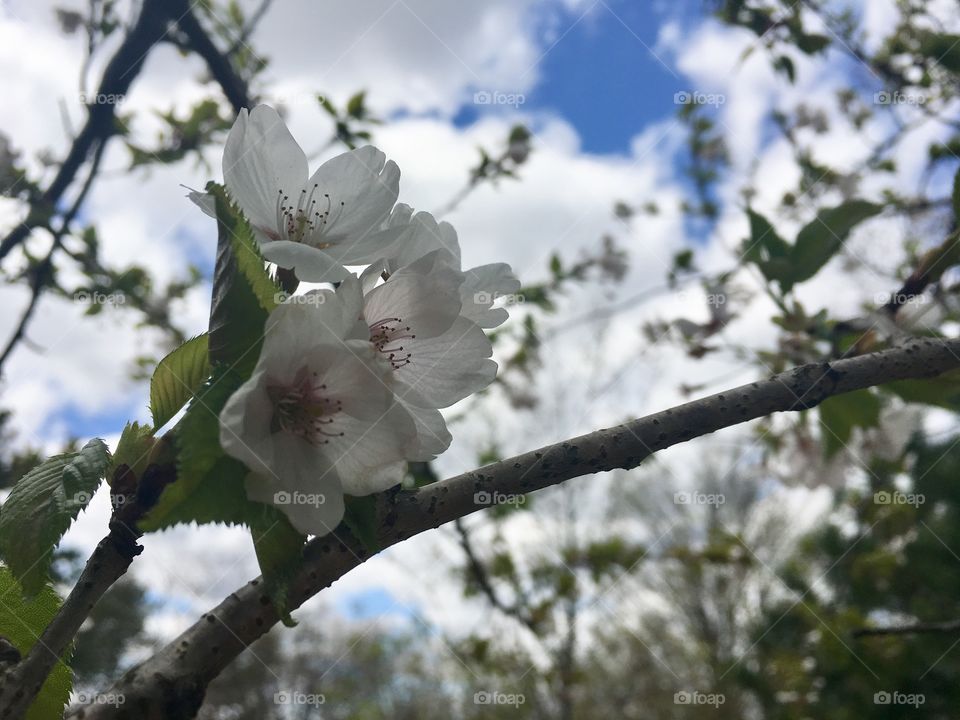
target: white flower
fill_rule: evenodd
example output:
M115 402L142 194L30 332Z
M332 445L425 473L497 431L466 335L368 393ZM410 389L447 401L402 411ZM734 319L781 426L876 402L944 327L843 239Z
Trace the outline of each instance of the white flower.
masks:
M330 532L340 521L344 511L343 494L362 495L387 489L403 480L404 460L418 433L411 417L393 398L394 374L390 365L368 340L350 339L360 308L347 294L325 292L323 303L281 305L270 314L261 355L252 375L230 398L220 415L220 442L226 453L244 462L251 471L246 486L250 499L278 506L301 532L320 535Z
M395 378L397 395L403 401L424 408L440 408L447 407L488 385L495 377L497 364L491 360L492 346L485 334L476 324L461 316L460 290L465 275L449 265L443 251L435 251L392 274L389 279L364 295L363 315L370 332L370 341L391 365Z
M391 369L397 399L416 424L418 441L408 447L407 460L429 460L449 447L451 438L439 409L449 406L490 384L496 375L497 365L491 359L492 345L481 328L461 315L460 297L464 274L453 267L445 250L434 250L410 265L399 269L384 282L363 295L358 281L352 278L345 281L338 292L355 298L348 305L359 304L362 297L362 323L356 326L352 338L365 338Z
M239 205L255 231L265 258L285 268L296 268L298 277L308 283L342 279L347 273L343 265L364 265L376 259L397 233L382 232L383 221L389 216L398 196L400 170L379 150L370 145L335 157L322 164L310 177L306 157L277 112L269 106L259 105L251 111L241 110L227 138L223 158L224 183L229 195ZM201 193L192 193L191 197L209 213L212 208Z
M363 274L364 285L368 288L373 286L381 274L389 275L435 250L445 251L451 265L459 270L461 266L461 253L456 231L448 222L438 222L431 214L424 212L414 213L409 206L398 204L384 224L385 232L400 232L399 236L385 250L384 256L371 265ZM483 328L495 328L507 320L508 314L505 309L493 306L496 299L517 293L521 285L508 264L495 263L475 267L464 271L464 279L460 289L461 315Z

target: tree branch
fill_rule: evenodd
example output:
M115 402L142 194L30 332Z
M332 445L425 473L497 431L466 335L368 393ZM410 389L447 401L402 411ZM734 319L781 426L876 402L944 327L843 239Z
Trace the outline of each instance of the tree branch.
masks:
M56 664L60 662L91 610L109 589L127 570L135 557L143 551L138 541L142 533L137 528L137 524L159 495L158 489L175 479L176 468L172 463L150 464L139 482L128 466L122 465L115 471L111 484L111 498L114 509L109 525L109 532L100 542L88 560L78 580L53 619L23 658L0 676L0 715L6 720L15 720L22 718Z
M219 84L228 100L237 112L242 108L253 107L246 83L235 71L227 55L218 50L207 33L202 27L192 9L194 3L183 0L168 0L171 14L177 18L176 23L186 36L191 49L203 58L214 80Z
M535 635L537 635L536 623L532 620L519 603L509 604L501 598L496 589L483 564L474 550L472 540L466 527L460 517L454 521L455 528L459 536L461 546L467 559L467 569L481 591L493 607L509 617L513 618L521 623Z
M87 119L50 185L31 206L28 216L0 241L0 260L27 238L34 228L46 222L48 214L54 212L63 195L70 186L95 144L104 142L116 132L114 103L96 101L89 104ZM164 21L166 14L162 0L144 0L139 17L107 65L97 91L98 96L124 96L141 69L151 47L162 39L166 31Z
M25 337L26 331L53 271L53 259L55 254L62 246L63 237L70 231L70 226L78 213L90 190L98 172L106 144L100 141L95 150L86 179L73 203L63 216L59 229L54 233L52 245L47 255L32 271L30 286L31 296L18 324L0 356L0 377L2 377L3 367L17 345Z
M631 469L659 450L776 412L810 409L829 397L897 380L932 377L960 367L960 340L919 339L899 347L830 363L811 364L625 423L535 450L408 492L397 488L378 495L379 544L382 549L482 509L474 495L483 492L497 497L534 491L588 474L616 469ZM126 708L136 708L139 716L155 720L193 717L202 703L206 687L233 659L279 620L259 577L240 588L157 653L121 677L110 691L124 695ZM304 549L304 563L290 590L290 604L296 608L370 557L361 544L344 529L336 534L312 540ZM97 720L122 717L124 710L103 705L72 709L70 717Z
M879 636L885 636L919 634L948 634L960 632L960 620L953 620L941 622L919 623L901 626L886 626L862 628L853 632L853 638Z

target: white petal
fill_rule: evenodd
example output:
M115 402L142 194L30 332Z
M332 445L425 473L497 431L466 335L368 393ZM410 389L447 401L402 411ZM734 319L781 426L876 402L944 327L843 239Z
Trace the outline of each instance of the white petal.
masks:
M365 298L364 316L369 326L385 318L398 317L420 339L436 336L446 331L460 313L460 288L463 274L439 260L443 251L436 251L412 265L402 269L390 277L388 281L370 291Z
M409 224L414 212L412 207L404 203L397 203L390 215L385 223L386 227L404 227Z
M437 337L425 339L411 347L411 362L395 371L394 375L398 384L397 395L405 401L421 407L432 408L446 407L489 385L496 376L497 364L488 358L492 355L492 346L485 334L478 326L465 318L459 317L447 333Z
M291 382L297 371L306 363L316 370L337 361L340 353L341 338L338 333L342 328L341 312L333 301L312 305L288 302L280 305L269 314L265 328L264 340L257 368L264 371L272 383L279 384Z
M326 448L346 493L352 495L364 495L383 490L401 481L403 477L384 476L383 468L404 460L407 452L417 439L416 427L410 415L399 405L394 403L376 419L368 420L345 418L342 425L338 419L336 426L345 433L342 437L331 438Z
M368 293L379 284L382 278L382 273L387 270L387 261L383 258L372 263L361 273L360 277L361 287L364 294Z
M393 400L393 379L389 366L369 341L349 340L343 342L337 350L337 359L318 375L318 382L327 385L330 398L342 402L343 412L337 415L331 429L337 432L349 432L354 420L375 421L388 412ZM347 427L341 427L341 420L346 423Z
M496 299L517 294L521 285L508 264L496 263L480 266L464 271L464 281L460 289L462 306L461 314L483 328L491 328L499 326L508 318L508 312L502 308L491 307Z
M387 270L392 273L405 266L412 264L433 251L442 249L449 253L449 257L445 259L456 269L460 269L460 248L456 232L450 224L445 222L438 223L430 213L420 212L411 218L404 228L403 232L389 248Z
M286 240L261 243L261 253L265 259L287 269L293 269L298 279L305 282L317 283L322 282L334 282L344 279L349 273L340 262L325 252L305 244Z
M391 247L395 245L404 232L403 228L387 228L350 236L346 240L335 241L326 251L339 262L345 265L363 265L371 262L388 254ZM322 235L321 239L328 239Z
M354 274L348 274L334 293L327 292L326 295L332 295L336 303L335 307L339 310L341 324L337 331L339 336L344 339L369 340L369 329L363 317L363 309L364 301L360 281Z
M220 443L225 453L241 461L250 469L260 474L271 475L275 457L273 438L270 430L273 408L265 388L264 370L259 368L229 399L220 414Z
M452 441L452 436L447 428L445 420L440 412L435 409L421 408L401 402L401 404L414 420L417 432L417 442L408 452L406 458L413 461L430 461L448 449Z
M330 216L331 220L322 234L324 241L335 243L354 241L379 231L391 212L398 197L400 172L396 164L391 161L387 162L384 153L370 145L334 157L320 166L304 185L309 193L316 184L320 195L329 194L331 203ZM371 256L366 262L375 259Z
M205 192L197 191L190 191L186 196L199 207L204 213L213 218L216 218L216 201L213 195Z
M354 482L346 493L355 496L364 496L383 491L402 483L407 473L407 463L404 459L369 470Z
M240 206L251 223L256 227L277 229L276 211L278 194L282 190L293 198L307 180L308 168L305 155L292 136L277 111L267 105L259 105L249 112L242 109L227 138L223 159L223 172L225 185L229 194Z
M274 506L286 515L296 529L305 534L323 536L333 531L342 519L344 512L343 493L335 474L331 472L324 477L318 467L312 472L310 484L304 484L302 488L279 482L274 478L251 474L246 477L245 484L247 495L251 500Z

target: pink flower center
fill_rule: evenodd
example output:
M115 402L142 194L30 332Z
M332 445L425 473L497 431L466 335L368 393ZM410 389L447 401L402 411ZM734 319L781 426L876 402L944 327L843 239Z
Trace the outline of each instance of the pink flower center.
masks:
M345 433L334 431L335 416L342 411L342 401L330 398L327 386L316 382L317 373L304 366L297 373L291 385L267 385L267 392L273 404L274 410L271 422L271 431L275 433L282 431L300 437L314 445L327 444L330 437L342 437Z

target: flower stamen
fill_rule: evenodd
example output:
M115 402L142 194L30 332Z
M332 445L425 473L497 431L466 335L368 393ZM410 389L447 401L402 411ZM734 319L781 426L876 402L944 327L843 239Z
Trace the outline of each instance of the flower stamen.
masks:
M395 343L401 343L405 340L412 340L416 338L415 334L411 333L411 327L404 324L402 318L396 317L387 317L379 320L369 325L371 342L378 351L386 356L393 369L397 370L412 362L412 353L405 350L405 345Z
M307 244L322 249L330 248L333 243L321 241L322 236L330 230L342 216L346 204L341 201L334 210L333 202L327 192L323 194L324 200L319 200L316 196L320 185L315 183L309 191L302 188L295 204L290 202L290 196L286 194L282 188L278 190L276 205L276 231L264 230L268 236Z
M342 401L329 397L327 385L315 382L317 373L309 371L308 367L303 367L298 372L291 385L267 385L267 392L274 406L274 411L271 421L271 432L286 432L301 438L314 445L328 444L331 437L342 437L345 433L332 431L330 427L336 420L336 415L342 411Z

